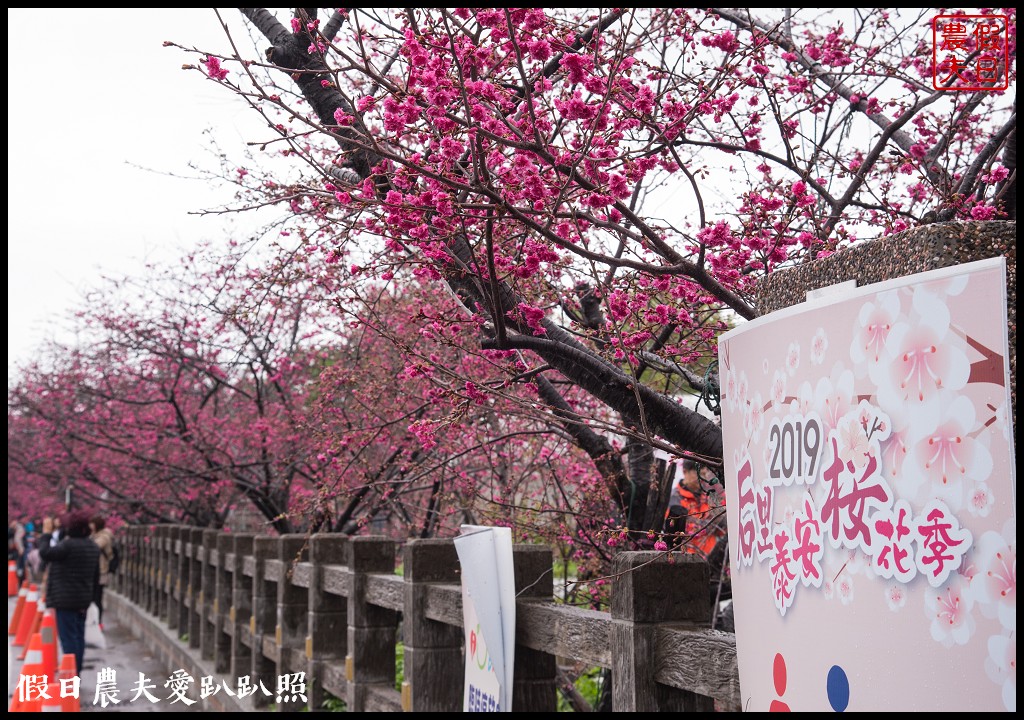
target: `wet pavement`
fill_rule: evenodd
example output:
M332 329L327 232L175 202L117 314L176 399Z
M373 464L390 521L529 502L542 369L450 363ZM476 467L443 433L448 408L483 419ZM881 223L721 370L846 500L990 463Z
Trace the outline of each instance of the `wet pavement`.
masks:
M187 693L174 694L175 685L171 678L176 669L166 667L164 663L110 613L111 617L105 618L103 633L105 647L87 646L83 662L79 699L81 712L203 712L202 702L198 700L197 688L193 685ZM24 648L11 646L15 636L8 636L8 708L17 689L23 661L17 659ZM104 689L116 686L116 691L105 694L96 692L102 678L109 681L103 684ZM16 597L9 597L8 627L16 604ZM140 689L143 685L156 701L151 701ZM190 706L181 700L181 695L196 702ZM140 684L140 672L145 681Z

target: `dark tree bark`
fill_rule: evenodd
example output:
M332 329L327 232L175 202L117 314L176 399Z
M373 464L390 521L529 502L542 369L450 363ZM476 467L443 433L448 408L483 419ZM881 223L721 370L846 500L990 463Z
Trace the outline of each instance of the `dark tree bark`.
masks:
M635 419L634 437L649 443L658 436L682 450L710 458L721 458L723 453L721 430L714 422L641 383L584 345L558 324L543 319L544 337L538 336L519 316L518 305L524 301L508 284L488 282L471 269L477 265L471 245L463 235L445 241L449 260L435 264L444 281L470 311L485 317L493 327L501 326L511 332L500 340L484 336L480 345L486 349L517 349L533 352L566 378L622 416ZM379 195L383 196L392 187L387 177L373 172L384 156L348 102L334 84L320 81L329 78L326 67L317 55L307 52L313 37L304 29L293 34L264 9L242 9L243 13L272 45L266 52L267 58L293 79L326 131L337 141L350 167L361 180L372 176ZM713 294L742 310L748 306L712 281L703 268L688 266L688 274ZM353 125L339 129L333 116L336 109L356 116ZM599 21L602 26L615 21L619 14L613 12ZM311 11L299 10L296 16L305 19ZM564 418L556 404L551 406L555 415ZM590 35L583 34L576 43L585 43ZM606 456L600 450L595 457Z

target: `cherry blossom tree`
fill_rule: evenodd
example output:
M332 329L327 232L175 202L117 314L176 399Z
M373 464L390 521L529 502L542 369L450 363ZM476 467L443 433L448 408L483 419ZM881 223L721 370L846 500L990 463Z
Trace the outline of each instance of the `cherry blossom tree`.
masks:
M689 457L716 468L722 460L721 434L715 419L694 409L693 397L714 403L716 335L730 324L758 315L753 287L766 273L828 254L861 240L935 221L1015 216L1015 9L991 10L1008 18L1008 54L1003 60L1009 91L954 92L935 88L930 19L941 11L795 9L755 16L741 9L385 9L276 11L241 9L256 43L244 41L236 18L219 16L235 52L222 56L180 46L197 57L187 66L246 100L268 123L268 136L252 140L259 154L226 176L238 186L238 208L277 205L287 212L277 228L292 240L290 252L348 272L329 294L339 308L358 303L382 284L452 301L432 305L428 333L441 346L458 334L460 352L476 361L455 363L449 354L420 352L408 360L419 373L430 364L470 395L503 396L513 384L532 388L514 399L530 414L544 413L590 457L627 530L643 535L656 526L664 482L658 485L654 451ZM412 421L424 448L434 442L419 419Z
M247 276L244 286L228 265L200 268L193 254L172 274L154 274L143 281L115 281L93 292L77 315L78 344L46 348L36 366L24 369L19 383L9 393L9 440L12 414L36 427L39 453L24 456L18 464L28 473L46 472L57 486L73 483L80 498L90 504L104 502L121 515L138 519L183 521L204 526L221 526L240 497L252 503L261 515L281 532L293 529L288 513L291 496L315 474L315 462L298 444L303 384L295 379L305 369L292 359L300 345L298 333L305 319L302 302L284 303L285 293L267 295Z
M217 257L209 249L191 254L174 268L152 268L146 276L110 282L90 295L74 320L78 344L46 347L9 392L9 476L15 479L8 506L13 512L34 511L45 497L62 498L71 487L74 503L138 522L181 522L212 527L235 526L237 510L249 506L277 531L386 532L400 538L454 534L461 522L487 522L514 526L521 541L547 541L578 561L603 563L608 541L621 525L595 469L560 426L551 427L547 414L527 411L534 386L508 383L463 346L460 330L436 322L456 300L407 290L397 296L383 286L358 302L339 307L332 299L346 275L338 265L299 268L297 259L255 267L236 255ZM467 373L502 386L486 392L459 379Z

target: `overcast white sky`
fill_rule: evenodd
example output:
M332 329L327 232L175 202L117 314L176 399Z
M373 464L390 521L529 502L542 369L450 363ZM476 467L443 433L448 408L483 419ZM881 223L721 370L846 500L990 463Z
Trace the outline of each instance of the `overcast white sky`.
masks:
M213 8L155 9L8 9L8 373L33 359L43 338L68 339L66 317L78 307L83 291L98 286L101 276L141 275L143 260L175 260L204 240L227 239L225 219L190 214L231 200L229 191L196 179L189 162L215 167L205 131L210 130L223 151L240 157L247 141L273 138L262 119L239 98L197 72L181 70L182 63L196 63L201 57L162 44L165 40L223 55L234 54ZM235 7L220 10L242 54L252 56L249 27ZM244 213L234 218L244 234L266 218ZM653 212L680 204L673 192ZM287 22L287 9L277 13Z
M188 215L227 197L202 181L169 177L169 173L194 177L187 167L191 159L212 166L203 130L211 127L224 150L242 150L245 140L263 136L261 120L231 93L181 66L195 59L176 48L162 47L164 39L215 52L229 49L213 9L45 9L8 9L8 368L28 361L42 338L59 334L61 319L74 307L82 289L94 286L101 274L136 274L143 258L179 257L179 250L225 234L219 219ZM244 52L251 45L237 9L222 10Z

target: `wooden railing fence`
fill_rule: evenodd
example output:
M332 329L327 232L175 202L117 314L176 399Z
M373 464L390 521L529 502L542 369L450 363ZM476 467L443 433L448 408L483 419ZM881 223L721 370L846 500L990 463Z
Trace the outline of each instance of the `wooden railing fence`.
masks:
M125 598L162 621L218 672L235 679L247 675L272 682L282 675L304 672L309 709L320 710L326 692L345 700L349 711L461 711L463 688L463 618L457 554L452 540L414 540L401 547L392 539L328 534L270 537L168 525L126 528L121 534L124 560L113 587ZM710 629L708 567L683 553L623 552L614 558L610 612L576 608L553 601L552 551L544 546L517 545L513 551L517 598L513 710L518 711L554 711L557 699L556 660L611 668L613 711L736 710L740 704L734 634ZM396 691L395 647L400 640L404 647L404 684ZM402 575L395 574L396 558L402 561Z

